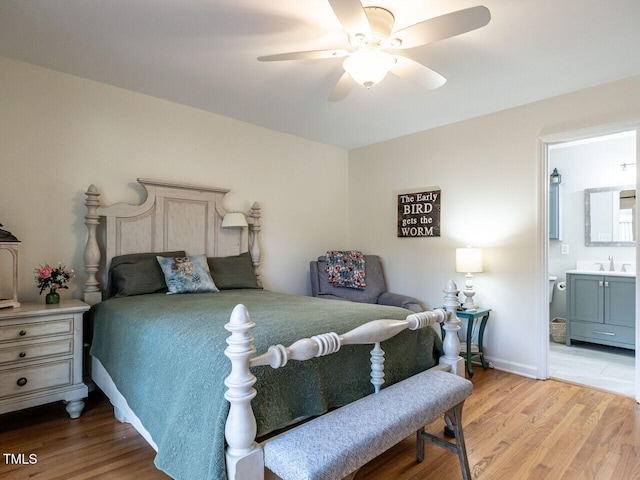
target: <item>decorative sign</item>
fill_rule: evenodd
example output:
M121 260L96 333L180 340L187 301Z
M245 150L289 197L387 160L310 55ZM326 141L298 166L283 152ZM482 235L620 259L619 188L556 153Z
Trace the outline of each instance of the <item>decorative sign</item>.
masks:
M441 211L440 190L398 195L398 218L397 237L440 237L440 213Z

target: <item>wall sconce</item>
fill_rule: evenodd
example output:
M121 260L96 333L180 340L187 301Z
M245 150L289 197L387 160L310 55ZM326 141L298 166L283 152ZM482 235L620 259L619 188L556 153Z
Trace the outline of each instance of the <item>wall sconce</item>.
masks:
M221 227L226 228L237 228L248 227L248 223L246 218L244 214L240 212L231 212L224 215L221 225Z
M550 176L550 183L553 184L560 184L561 182L561 176L556 167L554 169L551 175Z
M20 305L17 298L18 278L18 251L21 242L13 235L9 232L0 228L0 250L8 250L12 256L13 263L12 274L13 279L12 292L12 299L0 299L0 308L11 307L19 307Z
M475 292L473 288L472 273L479 273L483 271L483 259L482 250L478 248L472 248L469 245L465 248L456 248L456 272L465 273L466 283L463 293L466 297L464 302L461 307L466 310L475 310L479 307L474 303L473 298Z

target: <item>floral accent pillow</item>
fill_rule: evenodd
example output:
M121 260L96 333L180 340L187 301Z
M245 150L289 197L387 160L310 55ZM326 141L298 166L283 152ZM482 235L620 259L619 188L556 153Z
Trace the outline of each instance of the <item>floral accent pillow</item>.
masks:
M157 260L163 272L168 290L167 294L186 293L194 293L219 292L219 291L212 279L205 255L196 255L198 256L180 257L168 257L156 256Z
M333 286L360 289L366 288L365 275L365 260L361 251L328 251L326 255L328 279Z

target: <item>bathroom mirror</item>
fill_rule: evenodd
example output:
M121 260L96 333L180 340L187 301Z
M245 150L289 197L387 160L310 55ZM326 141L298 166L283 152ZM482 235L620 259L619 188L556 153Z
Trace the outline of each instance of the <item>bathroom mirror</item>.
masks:
M635 233L636 211L635 185L621 186L585 189L585 246L623 246L634 247L636 243Z

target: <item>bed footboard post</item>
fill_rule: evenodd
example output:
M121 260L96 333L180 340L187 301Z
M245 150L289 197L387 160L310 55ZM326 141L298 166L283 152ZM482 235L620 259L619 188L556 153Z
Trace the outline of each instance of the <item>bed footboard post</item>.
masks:
M462 377L465 377L465 365L464 360L460 355L461 347L458 332L460 329L460 320L457 316L457 309L459 305L458 295L459 291L456 284L453 280L449 280L443 292L445 293L443 304L447 313L447 317L444 323L444 328L445 332L443 346L445 355L440 358L440 364L446 364L451 365L452 373Z
M373 384L375 393L379 392L381 387L384 383L384 379L385 375L384 370L384 358L385 352L381 349L380 342L375 342L373 350L372 349L370 353L371 369L371 383Z
M226 389L225 398L231 404L225 427L225 436L227 443L226 457L227 473L228 480L262 480L264 476L264 458L262 449L255 441L257 430L256 421L251 406L251 400L256 396L256 391L253 386L257 378L249 371L250 359L256 352L250 330L255 327L244 305L238 305L234 308L229 323L225 324L225 329L231 332L231 336L227 339L228 346L225 350L225 355L231 360L231 373L225 380Z
M85 205L87 209L87 213L84 218L88 231L88 237L83 256L87 277L84 287L84 301L90 305L96 304L102 301L102 295L99 286L99 281L97 277L101 256L97 238L97 229L100 217L97 211L100 206L100 202L99 198L100 194L96 186L92 184L85 193L86 196Z

